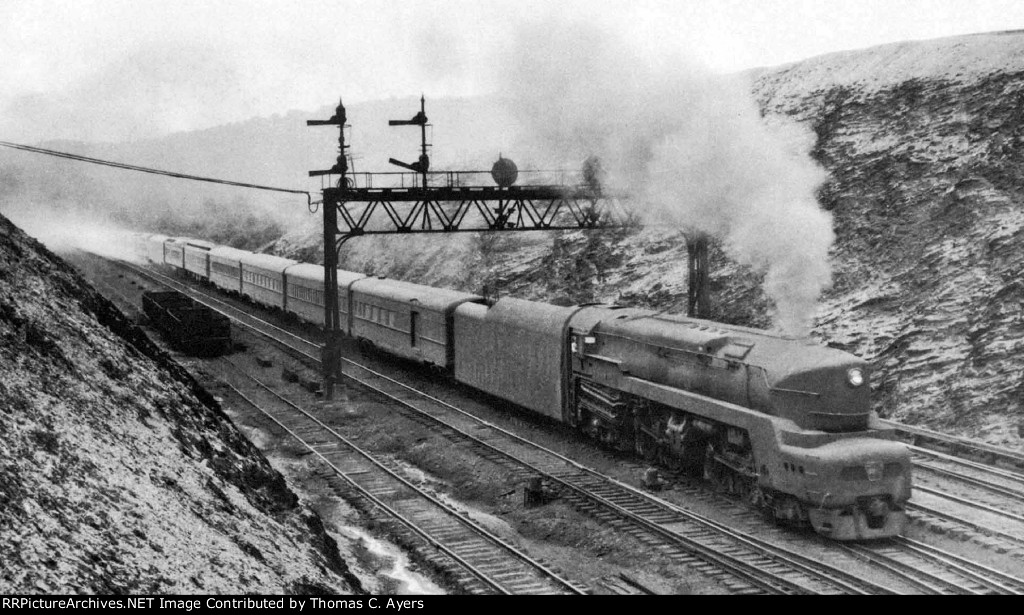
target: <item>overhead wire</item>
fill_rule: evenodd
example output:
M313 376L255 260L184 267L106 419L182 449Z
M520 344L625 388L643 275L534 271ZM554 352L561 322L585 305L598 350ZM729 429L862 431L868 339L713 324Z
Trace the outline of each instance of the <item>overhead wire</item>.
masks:
M268 186L256 184L208 177L170 171L106 160L44 148L9 142L0 141L0 146L23 151L115 168L152 174L175 178L240 187L262 190L306 195L308 207L313 208L312 196L309 191Z

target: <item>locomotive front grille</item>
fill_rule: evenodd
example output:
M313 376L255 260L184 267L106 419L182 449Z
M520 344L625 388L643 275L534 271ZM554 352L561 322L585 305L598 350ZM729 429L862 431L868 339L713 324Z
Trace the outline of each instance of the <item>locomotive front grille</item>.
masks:
M895 462L891 462L883 464L882 462L868 462L863 465L851 466L844 467L840 473L840 479L844 481L865 481L876 482L882 479L889 479L899 477L903 472L902 464Z

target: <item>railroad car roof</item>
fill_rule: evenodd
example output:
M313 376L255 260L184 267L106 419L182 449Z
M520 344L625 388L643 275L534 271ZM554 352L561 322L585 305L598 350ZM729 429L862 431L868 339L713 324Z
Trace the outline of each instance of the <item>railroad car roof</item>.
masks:
M210 250L218 245L209 241L194 239L190 239L186 238L185 240L188 247L197 248L204 250Z
M520 329L555 335L560 336L568 320L582 308L577 306L565 307L507 297L499 300L489 308L487 315L488 322L494 322Z
M298 263L294 260L267 254L257 254L249 252L239 257L243 265L273 271L279 273L283 273L284 269Z
M315 282L322 285L324 281L324 266L305 263L299 263L288 268L285 273L289 279ZM338 269L337 271L338 283L340 287L346 286L352 282L367 277L363 274Z
M253 254L249 251L223 246L218 246L211 249L210 252L211 257L219 257L236 260L240 260L243 256Z
M447 309L455 305L469 301L483 301L480 296L453 290L436 288L386 278L366 277L353 283L353 292L400 302L407 302L414 301L425 307L440 310Z

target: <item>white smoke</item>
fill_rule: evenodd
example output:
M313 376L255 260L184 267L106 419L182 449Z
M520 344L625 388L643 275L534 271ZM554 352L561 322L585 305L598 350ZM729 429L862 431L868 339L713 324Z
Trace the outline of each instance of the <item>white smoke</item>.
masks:
M142 264L144 258L136 252L133 234L110 220L108 215L101 211L81 211L76 203L27 201L17 208L5 208L0 201L0 213L20 228L55 252L62 253L79 250L118 260Z
M650 224L668 224L721 238L730 257L765 273L765 292L775 304L774 325L789 335L806 335L819 296L831 281L828 252L834 238L831 216L817 205L815 194L827 175L807 154L814 137L796 125L770 127L762 118L743 79L714 75L681 58L643 59L619 40L586 25L553 23L537 26L520 36L507 63L503 94L520 124L531 132L530 151L546 153L551 164L579 163L592 153L600 157L612 183L632 193L634 207Z

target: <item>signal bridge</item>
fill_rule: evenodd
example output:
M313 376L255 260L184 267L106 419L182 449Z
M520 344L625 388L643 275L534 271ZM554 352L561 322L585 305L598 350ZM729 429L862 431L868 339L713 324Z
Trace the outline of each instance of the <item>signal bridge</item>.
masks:
M425 99L421 96L421 109L410 120L389 120L389 126L419 126L421 135L420 154L416 163L408 163L391 158L390 163L407 171L359 173L350 171L346 139L346 110L341 101L331 119L306 121L309 126L337 126L339 130L337 162L331 169L310 171L310 177L325 177L322 191L325 292L325 327L327 341L323 354L325 396L330 400L340 367L340 342L341 332L337 275L339 252L345 242L357 236L426 233L487 232L513 232L620 228L631 224L631 217L622 206L625 196L608 193L602 186L603 172L596 158L587 159L579 172L531 170L520 171L512 160L500 156L490 171L430 171L427 137L428 120L425 110Z

